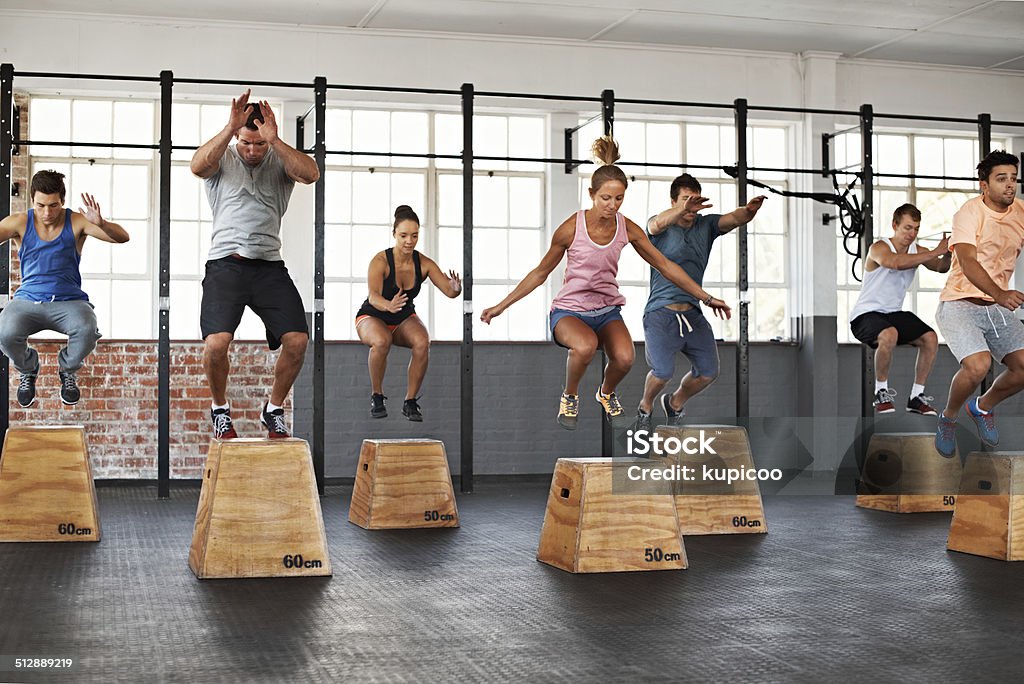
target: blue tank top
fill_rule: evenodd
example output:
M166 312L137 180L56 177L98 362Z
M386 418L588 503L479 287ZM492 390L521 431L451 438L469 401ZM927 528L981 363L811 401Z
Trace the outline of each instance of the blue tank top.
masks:
M58 237L51 241L40 240L34 224L34 210L29 209L25 232L19 251L22 283L15 293L13 298L37 302L88 300L88 296L81 288L80 259L72 226L71 209L66 209L64 226Z

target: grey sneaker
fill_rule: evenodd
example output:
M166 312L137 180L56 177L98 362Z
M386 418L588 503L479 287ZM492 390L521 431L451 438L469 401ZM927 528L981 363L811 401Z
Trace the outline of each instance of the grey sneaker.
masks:
M666 415L667 424L671 426L675 426L679 424L679 419L685 416L685 406L677 411L671 406L671 393L664 393L661 400L662 407Z
M61 383L60 396L62 403L66 405L76 405L80 399L80 391L78 386L76 373L72 371L59 371L59 375Z
M653 427L653 417L652 413L644 412L639 406L637 410L637 415L635 423L635 429L637 432L642 431L650 432Z
M26 408L30 406L34 403L36 396L36 374L20 374L20 379L17 391L17 401L21 407Z

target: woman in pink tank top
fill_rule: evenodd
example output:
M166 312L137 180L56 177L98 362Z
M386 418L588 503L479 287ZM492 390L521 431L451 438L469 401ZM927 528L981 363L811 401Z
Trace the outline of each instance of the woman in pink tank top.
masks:
M601 166L594 172L589 192L594 205L568 218L554 232L550 248L536 267L498 304L483 311L480 319L486 323L544 283L566 253L568 258L563 286L553 301L549 319L553 341L569 350L565 383L557 420L563 428L573 430L577 427L579 383L598 349L603 349L608 357L603 383L595 395L614 427L626 427L631 422L615 393L616 387L629 371L634 359L634 345L620 312L625 300L619 290L616 278L619 258L624 245L631 244L640 256L669 280L716 311L719 316L728 318L732 311L725 302L714 298L653 246L644 231L636 224L618 213L628 182L624 172L613 164L619 159L618 145L608 136L596 140L592 149Z

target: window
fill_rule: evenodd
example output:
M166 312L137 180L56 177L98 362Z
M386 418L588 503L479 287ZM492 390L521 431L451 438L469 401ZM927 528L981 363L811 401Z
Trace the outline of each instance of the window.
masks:
M961 180L889 178L885 174L939 176L973 178L979 152L977 139L969 136L943 136L931 134L881 133L874 136L875 177L873 228L875 240L890 236L892 215L896 208L908 202L918 207L922 214L919 243L931 249L944 233L950 233L953 216L967 200L977 195L979 186L975 180ZM904 301L904 309L913 312L942 336L935 322L935 313L947 276L920 267ZM858 297L862 285L853 274L853 257L845 250L841 235L837 252L838 320L837 330L839 342L855 342L848 324L849 313ZM850 133L836 138L836 168L860 169L860 134ZM1006 148L1004 141L993 141L993 149ZM855 252L858 248L856 241L850 240L846 246ZM856 267L858 277L862 276L863 264L858 260Z
M691 122L676 123L616 120L615 133L622 157L621 167L631 180L620 212L644 228L650 217L670 207L670 182L684 170L696 177L713 207L710 212L725 214L736 209L736 182L719 167L736 164L734 126ZM788 335L788 237L786 201L771 195L753 222L747 225L750 338L764 340ZM649 267L632 248L625 249L620 260L618 282L627 302L622 314L635 340L643 337L642 316L649 292ZM727 301L738 315L737 260L737 239L735 231L716 239L702 283L708 292ZM787 128L778 126L751 126L748 131L749 166L785 168L788 155ZM708 316L717 338L737 339L738 316L727 322ZM602 133L600 121L581 127L578 138L581 150ZM783 190L787 185L785 173L759 172L751 176ZM589 207L590 167L581 167L580 207ZM672 168L682 160L693 165L686 169ZM750 197L760 193L751 187Z
M366 273L372 256L392 245L393 211L398 204L409 204L421 218L421 233L417 249L437 262L443 271L463 272L463 204L461 160L331 154L327 160L325 328L328 339L357 339L353 316L367 296ZM533 163L479 160L474 185L474 296L478 310L499 302L538 261L544 250L544 166ZM327 119L328 150L338 152L380 151L460 155L462 147L462 116L456 114L369 110L329 109ZM474 117L474 154L481 156L544 156L545 142L544 117L479 115ZM541 288L487 327L478 321L473 331L476 339L545 339L546 293ZM427 284L416 301L417 313L435 339L457 340L462 338L462 307Z
M154 219L154 151L144 149L113 149L109 147L61 146L39 145L32 148L32 174L46 168L64 173L67 192L65 207L77 210L82 205L81 193L94 195L105 217L122 225L132 237L128 244L113 244L90 238L85 244L80 267L84 289L95 306L100 329L107 338L150 339L154 336L154 262L150 227ZM155 107L152 101L48 98L32 98L30 105L30 138L40 140L153 144L155 139Z

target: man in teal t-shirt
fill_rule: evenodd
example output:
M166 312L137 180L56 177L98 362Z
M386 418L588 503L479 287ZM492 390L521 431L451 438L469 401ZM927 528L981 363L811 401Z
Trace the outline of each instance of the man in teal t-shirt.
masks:
M685 412L685 402L711 384L718 375L720 366L714 334L696 299L678 288L652 269L649 300L644 312L645 355L651 370L647 375L643 397L638 408L637 429L651 430L653 401L675 373L675 353L682 352L691 362L691 370L684 375L676 392L663 394L661 400L668 424L674 425ZM701 286L714 241L720 236L751 221L766 198L760 195L729 214L697 214L702 209L710 208L697 180L688 173L674 179L670 189L672 207L651 218L646 226L651 241L667 258L677 264Z

